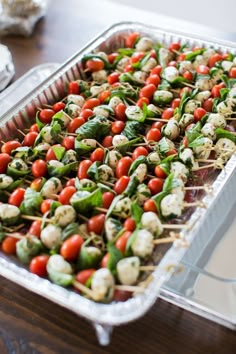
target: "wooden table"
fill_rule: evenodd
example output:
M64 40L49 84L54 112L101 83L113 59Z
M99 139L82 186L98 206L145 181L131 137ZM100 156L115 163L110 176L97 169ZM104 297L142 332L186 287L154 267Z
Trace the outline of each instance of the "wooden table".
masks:
M209 321L199 317L161 300L157 301L150 311L142 318L135 322L115 329L112 338L111 344L107 347L100 347L91 324L47 300L24 289L5 279L0 276L0 354L22 354L51 353L71 354L75 353L98 354L112 353L137 354L151 353L172 354L185 353L230 354L235 352L236 342L236 336L234 332ZM111 2L90 0L90 2L73 0L52 1L48 10L47 17L38 23L32 36L28 38L10 37L2 39L3 43L9 46L13 56L16 69L15 80L34 66L46 62L63 62L89 40L110 24L123 20L154 21L154 14L150 14L115 5ZM190 28L188 24L159 16L155 24L186 30ZM191 25L192 32L205 32L203 27ZM211 35L215 32L208 30Z

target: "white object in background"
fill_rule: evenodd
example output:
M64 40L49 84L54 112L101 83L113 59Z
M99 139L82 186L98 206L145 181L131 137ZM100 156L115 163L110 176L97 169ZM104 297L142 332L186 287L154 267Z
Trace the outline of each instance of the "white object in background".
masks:
M15 73L15 70L14 65L12 59L11 53L10 52L6 46L0 44L0 91L4 89L9 83L13 77Z

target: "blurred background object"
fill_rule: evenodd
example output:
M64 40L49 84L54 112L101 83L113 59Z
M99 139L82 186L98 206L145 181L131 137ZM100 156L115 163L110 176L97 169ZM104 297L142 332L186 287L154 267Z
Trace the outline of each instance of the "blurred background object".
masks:
M2 91L9 83L12 79L15 73L15 70L11 54L7 47L4 45L0 44L0 91Z

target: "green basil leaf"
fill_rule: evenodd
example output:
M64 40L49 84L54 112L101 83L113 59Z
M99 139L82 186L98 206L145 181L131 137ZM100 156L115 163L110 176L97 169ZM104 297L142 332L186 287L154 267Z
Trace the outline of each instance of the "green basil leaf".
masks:
M193 51L191 52L186 54L185 59L187 61L191 61L197 57L199 55L203 54L206 49L204 48L200 49L197 49L199 50Z
M188 143L188 147L193 148L195 148L199 146L202 146L204 142L205 137L203 135L199 135L198 137L189 144Z
M63 157L65 153L66 149L62 146L53 146L52 149L58 161L62 161L61 160Z
M64 241L70 237L71 236L75 234L78 234L79 232L78 223L72 223L68 225L63 229L62 234L61 240Z
M108 268L112 273L115 277L117 272L116 270L116 266L117 264L124 256L120 250L116 248L116 246L112 243L108 243L107 248L109 255L109 260L107 266Z
M147 159L146 156L142 155L140 156L133 161L128 172L128 176L132 175L132 174L137 168L140 164L145 163L146 163Z
M30 188L27 188L25 192L23 201L20 206L20 210L22 214L33 215L35 215L36 212L40 210L41 202L42 204L43 199L40 193L41 192L36 192L36 191Z
M106 214L106 219L111 215L113 210L117 203L117 202L123 198L123 195L121 194L119 195L117 195L113 200Z
M88 60L99 59L103 61L104 63L104 68L106 69L110 69L111 67L110 63L105 59L103 57L96 54L86 54L88 55L84 55L82 59L82 63L84 63Z
M49 164L47 164L48 173L50 177L62 177L68 174L73 170L76 170L78 165L78 162L72 162L72 163L65 165L61 167L55 167Z
M131 205L131 213L132 217L134 220L137 226L138 225L139 225L143 213L143 209L135 202L134 201Z
M84 191L78 191L72 196L70 200L70 204L80 213L87 213L91 211L94 207L98 207L102 205L102 193L100 188L99 188L92 192Z
M137 188L140 183L139 179L134 175L132 175L126 188L123 193L124 195L129 196L129 197L133 195Z
M161 211L161 207L160 207L162 199L169 194L169 192L163 191L159 193L158 194L153 196L151 199L153 199L156 205L158 211L158 215L162 215Z
M165 137L163 137L158 143L158 151L162 157L163 155L165 156L166 154L170 149L167 138Z
M39 118L40 111L39 113L39 110L36 114L36 123L39 131L41 131L41 130L45 125Z
M136 121L127 121L126 124L125 128L122 133L125 136L130 140L134 139L135 138L140 134L143 134L145 129L143 125L143 124L140 123Z
M89 168L87 172L88 175L91 179L95 181L99 181L99 172L98 168L101 164L101 162L99 161L95 161Z
M51 203L50 207L50 211L49 216L51 217L53 216L55 211L58 207L62 205L61 203L55 200Z
M199 122L196 124L190 129L185 131L185 135L187 139L188 143L189 144L190 144L201 135L201 129L202 127L200 122Z
M96 116L96 117L88 121L81 126L76 130L77 135L78 133L77 139L80 140L87 138L93 138L97 140L101 140L110 133L110 122L107 118L100 116Z
M215 133L216 131L217 139L217 140L221 138L226 138L232 141L236 144L236 136L229 131L225 130L221 128L216 128Z

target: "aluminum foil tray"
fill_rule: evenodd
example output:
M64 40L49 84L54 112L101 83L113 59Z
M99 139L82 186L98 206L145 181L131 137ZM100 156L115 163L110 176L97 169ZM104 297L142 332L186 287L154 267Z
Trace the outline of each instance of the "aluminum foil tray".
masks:
M5 277L30 290L55 302L92 322L95 326L100 344L105 345L109 343L112 327L137 319L150 309L160 294L161 286L168 281L183 258L188 249L181 247L178 243L174 243L166 253L153 274L153 279L143 293L123 302L107 304L99 304L85 298L74 292L58 286L29 272L15 259L0 253L0 274ZM208 47L212 46L225 52L229 51L236 52L236 47L233 43L204 38L191 37L183 33L171 32L139 23L123 22L112 26L96 38L71 58L18 103L12 106L0 119L0 141L19 136L17 129L27 128L33 121L37 108L45 104L50 104L64 97L66 84L70 81L83 76L82 72L81 59L84 54L94 50L113 51L124 44L124 36L134 31L151 36L155 39L167 44L172 41L188 42L192 45ZM236 158L234 154L228 162L224 169L218 176L212 185L213 194L205 196L203 202L207 205L207 209L197 208L188 222L193 226L190 231L183 232L190 245L195 238L208 239L217 224L216 221L219 216L226 213L225 204L218 202L226 197L231 198L235 189L236 179L235 167L236 163Z

